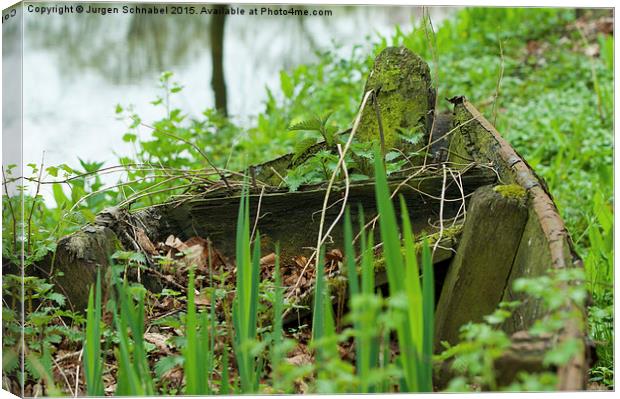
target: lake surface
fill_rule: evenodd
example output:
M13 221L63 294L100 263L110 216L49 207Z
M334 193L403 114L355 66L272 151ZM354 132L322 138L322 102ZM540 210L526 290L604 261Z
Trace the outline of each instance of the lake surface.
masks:
M133 147L120 139L126 131L125 122L116 119L114 110L117 103L124 105L132 104L146 122L161 118L163 110L148 104L159 94L157 84L161 71L172 71L184 88L173 104L194 117L215 104L211 86L211 59L209 33L210 16L188 15L83 14L41 15L24 11L23 64L23 95L24 163L39 162L44 150L47 165L66 163L77 167L79 159L105 161L108 166L114 164L118 155L130 155ZM329 49L338 44L343 55L350 52L353 46L367 43L366 36L389 35L398 24L407 32L422 15L421 7L332 6L322 5L307 8L329 10L333 13L330 17L264 16L229 16L226 20L224 36L224 63L230 117L242 125L251 125L253 116L262 111L267 87L277 89L279 85L279 71L316 60L315 51ZM431 8L430 13L435 25L455 11L451 8ZM3 26L5 44L16 33ZM238 5L247 9L254 7Z

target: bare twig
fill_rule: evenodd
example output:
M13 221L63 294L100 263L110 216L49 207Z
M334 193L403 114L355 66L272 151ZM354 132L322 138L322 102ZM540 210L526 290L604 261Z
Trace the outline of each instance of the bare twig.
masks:
M2 166L2 170L3 186L7 200L9 211L11 215L13 232L13 251L17 251L17 221L11 199L8 190L8 185L5 173L4 166Z
M68 389L70 393L70 395L75 397L77 396L74 392L68 379L67 376L62 368L58 363L52 356L52 360L59 371L65 382Z
M74 391L75 397L77 397L79 386L79 379L80 365L83 353L83 347L79 354L78 361L76 368L75 383L75 387Z
M454 218L452 225L452 227L455 225L462 211L464 221L466 218L466 200L465 202L466 197L464 193L462 180L461 177L461 173L454 174L451 168L447 168L450 173L461 193L462 203L457 212L457 214Z
M286 184L286 180L285 179L275 168L271 167L270 167L271 169L278 178L280 178L281 182Z
M443 172L443 179L440 206L439 218L440 226L438 237L433 247L433 256L438 248L439 243L443 237L444 228L443 219L444 203L446 183L447 176L445 164L442 168Z
M457 126L453 128L449 131L444 134L440 137L432 141L425 146L421 148L420 147L420 151L427 149L430 149L431 146L441 140L442 140L448 136L455 132L462 127L463 127L476 119L477 118L473 117L461 123ZM421 166L424 168L428 165L424 164Z
M174 138L187 144L194 148L206 161L218 174L228 189L231 189L228 181L225 176L202 150L195 144L190 141L178 136L164 130L158 129L143 122L140 122L140 124L155 131L162 133L170 137Z
M143 181L148 179L163 178L169 177L165 175L151 175L149 176L142 177L129 181L102 188L98 190L89 193L85 195L76 201L73 205L66 213L69 214L74 211L79 204L83 201L93 196L106 191L118 188ZM169 191L177 189L189 187L193 186L193 184L185 184L187 185L182 185L171 187L142 195L141 197L148 195L152 195L161 192L165 191ZM166 180L169 181L181 178L184 176L175 176ZM124 200L121 204L126 204L129 200ZM134 201L139 199L135 197L131 199ZM161 182L156 184L159 185L164 182ZM147 190L152 188L155 186L151 186ZM185 178L189 179L189 177L185 177Z
M497 113L497 104L500 93L501 82L502 82L504 71L504 60L503 49L501 39L499 39L500 61L500 69L498 79L496 85L496 89L494 97L493 105L492 109L493 119L493 125L496 125Z
M183 292L188 288L178 283L172 279L170 279L165 275L160 272L154 268L150 267L144 267L144 270L152 274L153 274L161 279L165 282L169 283L177 288Z
M150 186L127 197L127 198L117 205L118 207L122 207L141 198L161 193L195 186L195 183L191 182L187 184L168 187L154 191L151 191L152 189L172 181L176 180L180 178L180 176L174 176L163 180ZM145 179L149 177L148 175Z
M79 351L72 352L61 356L57 358L57 361L60 362L65 361L63 360L69 359L74 357L79 356L82 351L83 350L79 350Z
M265 186L262 186L261 190L257 207L257 210L253 227L250 239L250 242L253 242L259 219L260 219L260 214L262 201L265 189Z
M27 238L27 252L30 256L31 248L31 238L32 218L37 202L37 198L39 194L41 185L40 183L37 183L35 193L33 197L33 201L29 213L27 220L27 227L28 231ZM38 180L39 179L40 181L42 176L44 165L45 151L43 151L41 161Z

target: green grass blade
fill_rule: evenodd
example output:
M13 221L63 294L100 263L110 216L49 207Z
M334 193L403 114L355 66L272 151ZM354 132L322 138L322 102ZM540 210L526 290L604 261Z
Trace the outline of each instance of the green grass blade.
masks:
M234 346L235 355L237 363L242 392L247 393L255 391L258 386L258 376L256 360L251 351L253 342L256 338L256 332L258 300L260 245L255 245L253 257L250 249L249 195L245 187L239 205L236 240L237 270L237 277L236 292L233 304Z
M324 250L322 247L319 252L319 256L316 262L316 278L314 294L313 319L312 330L312 336L314 341L318 341L323 338L325 329L324 325L325 317L324 315L325 307L323 302L324 298L323 291L324 293L324 267L323 263L324 255Z
M374 237L372 232L366 232L363 223L364 218L363 211L360 206L360 219L362 220L360 230L360 250L362 257L362 266L361 291L366 295L373 295L375 290L374 255Z
M260 247L260 239L256 238L254 245L251 266L252 266L251 275L251 285L250 308L250 315L248 335L248 339L253 339L256 337L258 305L259 297L258 299L260 276L259 274L260 270L260 260L261 256ZM260 234L257 230L257 237L260 237Z
M347 279L349 288L349 308L353 309L353 302L359 294L359 280L355 262L356 256L353 244L353 235L349 208L347 207L345 211L344 224L344 252L347 275ZM367 370L365 361L367 357L366 353L367 347L362 342L360 335L363 334L359 320L354 320L353 327L356 332L355 336L356 362L356 368L358 376L363 376Z
M353 246L353 236L349 208L347 207L345 212L344 225L344 240L345 260L347 273L350 298L352 298L359 293L359 278L356 269L355 261L356 255Z
M383 244L383 248L389 287L392 295L402 291L404 279L404 267L401 254L397 220L390 194L386 176L381 160L382 158L380 153L377 149L375 152L375 191L378 209L380 217L380 231Z
M274 302L272 342L271 354L272 380L276 389L279 385L279 376L277 370L284 356L282 352L283 340L283 326L282 322L283 304L283 294L282 280L280 272L280 253L279 244L276 244L275 255L275 267L274 271L275 281L275 295Z
M228 346L224 345L222 357L222 376L220 388L220 395L226 395L231 392L231 388L229 382L229 374L228 367L229 369L228 356Z
M374 239L373 234L369 232L361 239L362 245L362 251L363 255L362 260L362 283L364 296L372 297L377 297L380 303L381 298L375 295L374 289L375 291L374 254ZM371 369L378 366L380 350L380 338L378 334L370 339L369 348L368 368ZM377 328L378 320L378 313L374 314L370 322L372 328Z
M420 285L420 280L419 269L411 225L404 198L401 195L400 199L402 223L403 223L403 238L405 250L406 276L405 284L408 300L409 322L412 335L412 340L418 354L422 354L423 336L422 292Z
M424 338L422 356L422 361L425 372L421 387L424 392L432 392L432 361L433 349L434 327L435 290L434 285L434 270L432 261L432 257L428 242L424 240L422 247L423 281L423 309L424 331Z
M194 272L192 267L189 272L187 295L186 333L186 343L184 353L185 358L184 363L184 373L186 381L185 393L188 395L198 395L202 393L199 389L198 361L197 356L198 356L197 329L197 321L194 289L195 291Z
M381 155L376 147L375 152L375 189L377 205L379 213L379 220L381 237L383 244L383 254L385 262L390 294L392 298L407 294L406 290L411 283L407 281L401 249L401 242L399 237L397 220L389 189ZM401 354L399 357L406 385L402 388L409 391L417 391L419 377L418 356L413 334L412 323L408 312L404 309L398 309L403 316L396 329Z
M120 317L116 315L115 316L119 333L119 347L117 352L118 370L118 375L116 395L125 396L141 396L145 394L131 358L130 351L130 345L127 331L128 331L127 319L128 317L122 309Z

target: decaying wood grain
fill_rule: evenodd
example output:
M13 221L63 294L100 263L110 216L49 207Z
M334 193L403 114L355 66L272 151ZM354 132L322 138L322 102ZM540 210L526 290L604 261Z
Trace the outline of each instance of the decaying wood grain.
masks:
M324 188L319 186L308 190L291 193L280 190L266 191L261 201L261 213L258 223L258 229L261 234L264 253L273 252L275 243L279 242L283 256L304 254L308 254L312 250L302 248L315 246L317 237L321 210L325 194ZM210 238L224 256L232 256L234 252L234 233L239 201L239 197L234 195L225 197L211 197L197 198L178 207L171 206L161 211L175 234L184 238L196 235ZM418 233L424 230L430 233L434 230L429 223L439 217L439 198L443 185L442 177L434 174L412 178L408 183L398 190L404 196L412 222L414 232ZM375 200L374 181L351 184L348 203L352 210L356 210L360 204L364 209L367 218L374 217L377 213ZM495 175L484 170L473 170L463 175L464 195L472 193L476 188L495 181ZM462 195L457 185L452 182L446 186L446 202L444 206L444 217L449 218L455 216L461 204ZM340 184L332 190L330 197L330 206L326 214L326 226L330 225L339 213L344 192L344 186ZM326 250L336 247L342 248L342 226L338 224L331 233ZM250 219L255 220L260 194L253 193L250 198ZM399 178L390 180L390 189L395 190L403 180ZM353 225L357 225L357 212L352 212ZM400 208L398 201L394 201L396 209ZM165 230L164 234L172 233Z

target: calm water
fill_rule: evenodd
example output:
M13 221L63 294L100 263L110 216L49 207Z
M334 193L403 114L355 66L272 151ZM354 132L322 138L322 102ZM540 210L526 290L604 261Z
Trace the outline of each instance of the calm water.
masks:
M63 162L78 166L78 159L105 161L110 166L119 154L131 154L132 147L120 139L126 131L125 123L116 119L114 109L116 104L133 105L144 120L151 121L160 117L162 110L149 104L158 94L157 79L162 71L170 70L185 87L173 104L192 115L197 115L214 104L211 86L211 63L208 16L138 15L98 15L72 14L39 16L25 11L23 68L24 162L39 162L44 150L47 166ZM340 51L347 54L355 44L364 44L366 35L390 34L397 23L407 30L421 17L422 9L416 7L331 6L321 6L332 11L332 17L263 17L231 16L226 19L224 39L224 65L228 95L228 108L232 118L243 124L252 124L251 117L262 110L266 87L277 89L279 85L279 70L315 60L314 51L333 48L334 43L342 45ZM430 12L436 25L454 10L446 8L434 8ZM8 43L13 33L9 27L3 25L4 43Z

